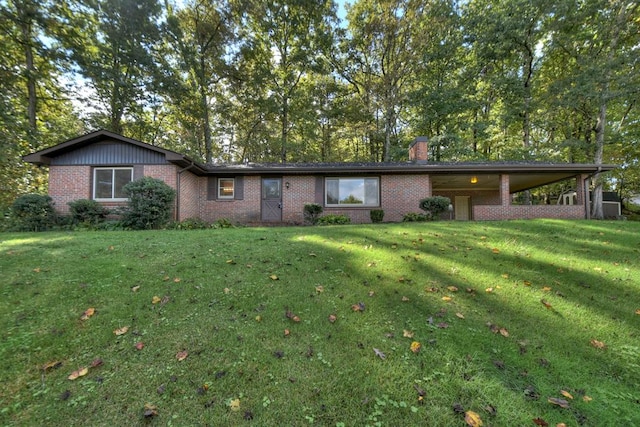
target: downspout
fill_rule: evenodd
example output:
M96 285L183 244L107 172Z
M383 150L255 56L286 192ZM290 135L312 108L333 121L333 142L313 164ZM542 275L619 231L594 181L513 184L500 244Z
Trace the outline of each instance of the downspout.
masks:
M175 218L174 219L175 221L179 221L180 215L180 197L181 191L180 193L181 185L181 174L194 166L194 162L192 160L191 163L187 166L177 171L176 200Z

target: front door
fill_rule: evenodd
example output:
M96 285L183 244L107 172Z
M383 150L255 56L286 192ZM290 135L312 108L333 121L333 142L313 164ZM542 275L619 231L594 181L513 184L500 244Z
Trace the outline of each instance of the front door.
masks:
M262 203L261 212L262 221L269 222L280 222L282 219L282 182L281 178L262 178Z
M470 218L470 196L455 196L454 202L455 208L455 220L468 221Z

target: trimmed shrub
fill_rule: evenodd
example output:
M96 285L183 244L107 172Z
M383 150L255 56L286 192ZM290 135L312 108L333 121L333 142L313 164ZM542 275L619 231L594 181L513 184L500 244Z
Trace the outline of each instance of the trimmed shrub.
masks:
M435 220L439 219L440 215L448 210L449 206L451 202L449 198L441 196L434 196L420 200L419 204L419 208L424 211L425 211L428 218L428 220Z
M423 222L428 220L428 216L426 214L416 213L408 213L403 216L403 222Z
M175 221L171 223L167 226L168 229L183 230L193 230L206 229L211 228L211 224L210 224L203 220L199 218L188 218L181 221Z
M123 226L134 229L157 229L167 224L170 218L172 206L175 196L175 190L170 187L161 180L149 177L144 177L126 184L122 189L129 199L128 203L123 215Z
M43 231L53 227L56 223L56 215L53 202L50 196L37 194L27 194L19 197L15 200L11 208L10 218L13 223L13 227L18 231Z
M318 218L317 223L319 225L342 225L351 223L350 217L343 215L333 214L329 214Z
M384 215L384 210L382 209L375 209L370 211L370 218L373 224L374 223L379 223L383 221Z
M304 206L303 213L305 222L310 223L308 224L315 225L317 222L319 217L323 211L323 207L319 204L313 203L311 204L305 204Z
M73 221L77 223L84 223L94 225L104 221L111 211L94 200L84 199L80 199L68 203Z

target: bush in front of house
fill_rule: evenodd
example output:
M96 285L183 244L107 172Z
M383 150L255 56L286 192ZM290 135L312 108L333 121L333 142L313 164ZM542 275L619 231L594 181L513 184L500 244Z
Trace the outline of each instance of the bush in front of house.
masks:
M167 224L170 218L173 202L175 198L175 190L161 180L150 177L143 177L124 185L123 190L129 199L127 207L124 211L122 220L125 227L138 230L147 229L158 229Z
M211 224L199 218L195 217L193 218L188 218L181 221L173 221L167 225L167 229L182 230L197 230L213 228Z
M419 203L419 208L425 212L429 220L435 220L439 219L440 215L448 210L451 203L450 199L446 197L440 196L434 196L422 199Z
M370 218L373 224L374 223L380 223L383 221L384 215L384 210L382 209L375 209L370 211Z
M402 222L421 222L428 221L429 217L425 214L417 213L408 213L403 216Z
M309 204L305 204L303 210L304 221L312 225L316 224L320 215L323 213L323 208L320 204L313 203Z
M351 218L346 215L333 214L329 214L318 218L317 225L342 225L351 223Z
M76 223L94 225L101 223L105 220L110 211L99 203L94 200L84 199L80 199L68 203L72 219Z
M49 195L31 194L26 194L17 198L12 205L10 215L11 228L17 231L44 231L56 225L57 216L55 212L53 201Z

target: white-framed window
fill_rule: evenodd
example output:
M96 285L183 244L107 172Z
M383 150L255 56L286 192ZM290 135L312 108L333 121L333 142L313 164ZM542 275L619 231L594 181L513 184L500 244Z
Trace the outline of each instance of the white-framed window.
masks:
M335 207L339 206L343 207L348 206L376 207L380 205L379 198L379 177L340 177L332 178L325 178L325 205L329 207Z
M233 199L235 196L235 178L218 178L218 199Z
M123 187L133 180L133 168L129 167L114 167L112 168L95 168L93 179L93 199L97 200L120 201L128 200L123 191Z

